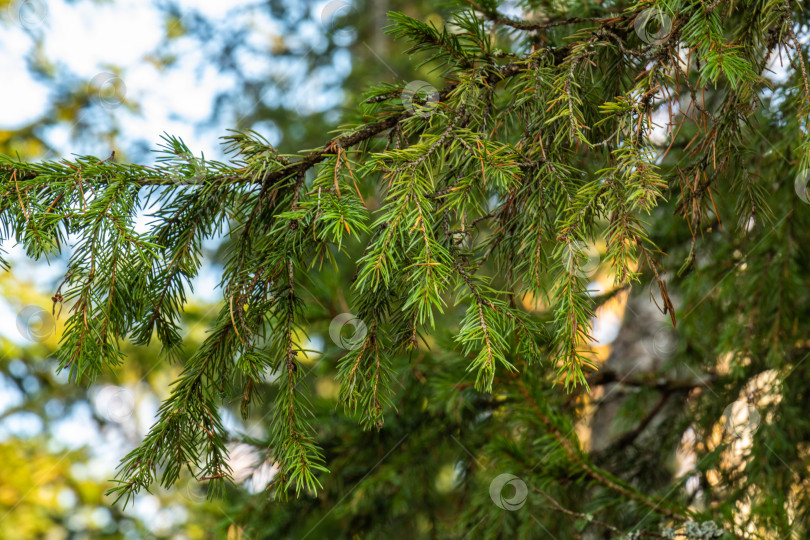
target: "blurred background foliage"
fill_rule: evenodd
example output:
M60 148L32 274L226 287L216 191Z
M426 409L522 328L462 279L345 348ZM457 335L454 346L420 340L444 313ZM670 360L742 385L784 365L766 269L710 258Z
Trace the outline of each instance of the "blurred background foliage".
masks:
M122 158L142 162L155 147L156 140L129 140L121 129L121 117L141 114L148 91L135 92L135 79L145 64L152 67L159 81L172 83L175 74L192 75L187 83L199 84L213 73L224 82L211 97L210 115L195 121L195 129L221 137L225 129L256 129L285 151L294 152L317 145L339 122L345 110L354 110L362 92L374 83L420 79L439 82L426 68L421 70L403 52L405 44L393 42L382 30L388 23L386 13L393 10L440 23L446 10L432 2L375 0L351 2L325 1L222 2L215 17L187 2L160 1L153 3L162 21L157 47L145 50L129 65L105 64L94 67L97 72L108 77L84 77L59 58L48 57L46 42L61 23L45 3L38 0L0 0L0 9L6 29L12 28L21 38L16 43L34 80L48 88L49 95L36 119L6 130L0 124L0 152L32 159L53 157L53 143L48 134L55 127L68 130L70 144L65 150L81 148L99 156L114 148ZM98 4L113 11L122 0L66 1L83 16L95 14L88 4ZM115 46L97 42L98 47Z
M65 373L56 374L57 362L48 355L57 347L63 320L55 321L43 307L52 303L30 283L19 281L9 273L0 277L0 291L6 303L18 310L36 307L42 315L31 325L14 328L15 339L0 338L0 512L0 538L148 538L152 529L160 533L159 537L171 537L181 530L186 538L208 538L220 519L206 508L205 496L195 481L173 489L154 492L125 513L105 495L116 462L138 441L149 426L160 399L166 395L169 383L179 372L179 366L167 365L157 360L158 352L156 347L127 347L128 360L122 368L105 376L88 388L69 383ZM188 342L190 351L201 341L203 323L211 306L190 305Z

